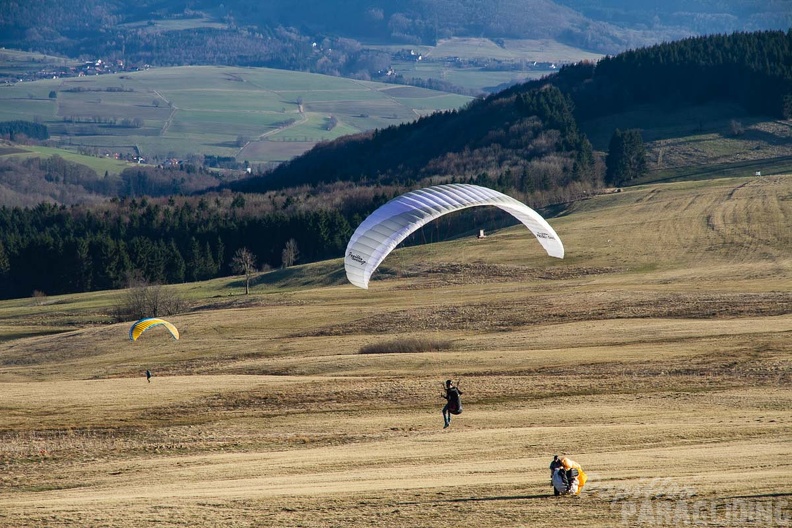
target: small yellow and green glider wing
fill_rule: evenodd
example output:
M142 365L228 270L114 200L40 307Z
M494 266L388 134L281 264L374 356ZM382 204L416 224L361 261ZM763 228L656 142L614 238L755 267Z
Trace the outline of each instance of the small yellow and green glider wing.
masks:
M161 325L166 327L174 338L178 340L180 336L177 328L171 323L159 318L143 318L133 324L130 329L129 334L130 340L135 341L147 330L152 327Z

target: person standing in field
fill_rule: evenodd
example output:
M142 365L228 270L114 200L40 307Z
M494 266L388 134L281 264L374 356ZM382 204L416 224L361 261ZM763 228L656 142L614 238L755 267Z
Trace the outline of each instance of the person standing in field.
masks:
M147 382L150 383L150 382L152 375L150 371L147 368L146 373Z
M444 428L449 428L451 420L451 415L459 415L462 411L461 395L464 394L453 384L452 380L446 380L444 388L445 388L445 394L441 396L446 399L447 402L442 410L444 421Z

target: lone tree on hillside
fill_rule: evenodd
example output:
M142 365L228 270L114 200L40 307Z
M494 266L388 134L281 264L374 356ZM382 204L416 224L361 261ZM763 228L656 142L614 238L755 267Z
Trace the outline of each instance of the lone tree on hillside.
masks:
M245 275L245 295L249 295L249 285L252 275L255 270L256 258L247 248L243 247L238 249L235 253L232 259L232 270L236 273Z
M127 279L128 287L118 299L113 309L113 313L117 321L125 321L131 319L140 319L146 317L158 317L175 314L184 311L187 306L186 302L181 298L175 290L160 284L150 283L144 278L140 272L136 271L131 273Z
M299 250L296 242L294 238L291 238L286 244L282 252L282 263L284 269L291 266L298 260L299 254Z
M623 131L616 129L610 140L609 149L606 161L606 173L605 180L608 185L621 185L644 175L647 171L646 151L640 130L634 129Z

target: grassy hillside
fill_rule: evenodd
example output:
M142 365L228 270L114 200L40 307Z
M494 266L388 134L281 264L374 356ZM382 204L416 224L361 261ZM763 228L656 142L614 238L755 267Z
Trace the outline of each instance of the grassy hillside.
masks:
M6 148L0 149L0 158L8 156L23 159L31 157L39 157L46 158L57 155L68 161L84 165L92 169L100 176L106 173L113 175L119 175L125 168L133 167L135 163L125 161L109 157L99 157L81 154L65 149L40 146L15 145L13 148Z
M440 40L434 45L419 45L406 47L402 45L371 45L372 49L387 51L395 56L392 65L394 73L406 79L436 80L476 92L493 92L498 87L541 78L555 72L560 65L584 60L595 61L600 59L603 55L566 45L550 39L497 39L497 43L490 38L449 38ZM416 61L414 56L402 56L409 49L422 58Z
M12 83L23 77L33 71L43 71L64 66L74 66L80 63L74 60L37 53L3 48L0 51L0 82L7 83Z
M385 262L366 292L345 283L341 260L261 274L247 297L238 278L179 286L195 310L170 318L183 332L178 342L154 328L133 344L126 339L128 323L110 324L106 315L115 292L0 302L0 438L0 521L15 526L111 525L370 526L372 522L393 526L556 526L561 513L570 525L663 524L670 512L684 512L717 526L769 525L788 511L785 461L792 436L790 336L792 332L792 176L771 176L640 186L573 204L550 222L566 244L565 260L549 259L522 227L395 252ZM551 497L547 467L554 453L567 453L583 465L591 478L579 500ZM461 378L466 411L442 430L440 380ZM439 351L360 355L360 348L409 339L444 344ZM142 373L148 368L155 374L149 385Z
M307 150L316 143L352 133L409 121L428 113L462 106L471 98L431 90L266 68L230 68L208 66L153 69L139 72L88 77L44 80L7 86L0 93L0 121L29 120L47 125L54 140L74 148L81 146L95 149L99 156L107 154L140 155L150 160L201 154L236 157L239 161L260 162L283 161ZM334 127L327 126L332 115L338 121Z
M655 107L645 105L632 110L582 122L581 127L595 148L607 154L609 140L615 129L639 129L646 145L649 174L642 181L647 181L734 176L747 176L759 172L766 175L789 173L792 169L792 130L788 121L771 119L765 116L752 116L738 105L720 102L701 105L687 105L661 112Z

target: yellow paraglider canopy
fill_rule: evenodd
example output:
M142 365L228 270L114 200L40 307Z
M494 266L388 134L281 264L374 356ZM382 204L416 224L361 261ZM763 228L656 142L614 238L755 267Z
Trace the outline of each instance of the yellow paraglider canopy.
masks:
M139 338L142 333L152 327L161 325L166 327L174 338L178 340L180 336L177 328L171 323L159 318L143 318L133 324L130 329L129 334L130 340L135 341Z

